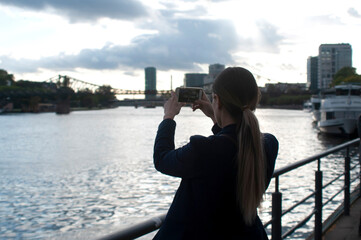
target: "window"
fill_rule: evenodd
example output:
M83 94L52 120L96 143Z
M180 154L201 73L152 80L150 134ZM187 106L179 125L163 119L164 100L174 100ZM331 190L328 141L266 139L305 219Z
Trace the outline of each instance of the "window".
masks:
M326 112L326 120L335 119L335 115L334 112Z

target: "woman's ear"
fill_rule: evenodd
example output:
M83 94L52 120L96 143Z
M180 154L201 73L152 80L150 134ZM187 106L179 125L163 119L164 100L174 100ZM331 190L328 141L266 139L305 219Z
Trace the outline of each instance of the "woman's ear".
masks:
M222 104L220 100L219 99L219 98L217 94L214 94L214 99L213 99L215 102L217 108L220 109L222 106Z

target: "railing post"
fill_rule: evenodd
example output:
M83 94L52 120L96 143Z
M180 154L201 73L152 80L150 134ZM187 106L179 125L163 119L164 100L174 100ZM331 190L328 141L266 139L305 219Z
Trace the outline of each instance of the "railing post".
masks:
M359 163L360 167L359 174L360 179L359 190L359 196L361 196L361 141L360 139L359 146ZM357 127L358 136L361 140L361 115L358 116Z
M281 222L282 214L282 194L279 190L279 177L277 177L279 176L275 177L275 192L272 193L272 240L281 240L282 238L282 226Z
M360 167L359 174L360 181L359 188L359 198L361 195L361 133L360 136L360 140L358 150L359 148L358 155L358 162Z
M321 170L320 172L320 158L318 161L318 169L315 173L315 211L316 209L315 215L314 238L316 240L321 240L322 238L322 204L322 182L323 174Z
M346 150L345 164L345 168L344 183L345 183L344 190L344 215L348 216L350 213L350 160L349 151L349 147L347 147Z

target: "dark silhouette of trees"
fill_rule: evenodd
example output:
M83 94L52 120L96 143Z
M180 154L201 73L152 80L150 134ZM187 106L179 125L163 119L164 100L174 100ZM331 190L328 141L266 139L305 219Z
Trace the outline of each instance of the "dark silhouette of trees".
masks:
M4 70L0 69L0 101L5 101L13 102L14 108L21 109L24 111L36 112L37 107L40 103L55 104L59 101L63 101L65 100L70 101L72 107L89 108L106 108L111 107L116 99L116 95L111 86L107 85L100 86L94 92L88 88L75 91L71 86L69 77L65 76L59 76L59 80L55 83L30 81L24 80L15 81L13 75Z
M0 86L11 86L14 82L15 81L14 78L13 74L8 74L8 72L2 69L0 69Z

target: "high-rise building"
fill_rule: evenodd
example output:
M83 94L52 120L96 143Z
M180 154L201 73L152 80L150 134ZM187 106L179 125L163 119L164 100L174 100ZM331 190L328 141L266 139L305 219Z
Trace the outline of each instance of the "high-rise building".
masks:
M187 87L203 87L204 83L204 79L207 75L208 74L196 73L186 73L184 79L184 86Z
M312 57L310 56L307 60L307 86L310 91L314 93L316 93L318 90L318 57Z
M212 99L212 94L211 96L213 84L218 75L225 69L225 65L220 64L216 63L217 64L213 64L209 65L209 71L208 75L204 78L204 84L203 89L209 99Z
M216 78L219 74L220 73L225 69L225 65L220 64L216 63L217 64L213 64L209 65L209 72L205 79L204 80L204 84L209 84L213 83Z
M146 90L145 96L146 100L151 100L156 98L156 68L154 67L149 67L145 68L145 92Z
M319 48L318 65L318 89L324 89L329 88L332 81L333 77L341 68L346 67L352 67L352 50L350 44L343 43L341 44L321 44Z

